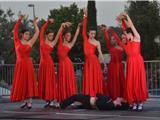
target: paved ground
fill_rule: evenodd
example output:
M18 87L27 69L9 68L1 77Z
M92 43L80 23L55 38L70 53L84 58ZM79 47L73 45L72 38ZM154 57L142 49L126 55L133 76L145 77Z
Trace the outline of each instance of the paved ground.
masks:
M43 108L44 102L39 100L34 100L33 103L33 109L29 110L23 110L17 107L21 104L19 103L10 103L8 99L0 98L0 119L7 120L19 120L36 119L43 120L62 119L81 119L100 120L144 120L160 120L160 98L150 98L146 103L144 109L145 110L141 112L125 111L105 111L91 110L75 109L71 109L63 110L50 108L46 109Z

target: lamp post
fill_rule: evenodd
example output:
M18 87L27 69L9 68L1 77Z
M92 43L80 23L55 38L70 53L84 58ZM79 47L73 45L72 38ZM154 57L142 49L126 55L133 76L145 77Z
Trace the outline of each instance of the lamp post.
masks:
M35 5L33 4L28 4L28 7L32 7L33 9L33 18L35 18Z

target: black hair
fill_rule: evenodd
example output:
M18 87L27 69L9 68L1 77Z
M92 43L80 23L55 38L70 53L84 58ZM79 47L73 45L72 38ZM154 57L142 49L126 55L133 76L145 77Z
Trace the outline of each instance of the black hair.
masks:
M89 31L96 31L96 28L92 26L90 26L89 29Z
M71 29L70 28L66 28L63 33L63 36L68 33L71 33Z
M24 28L19 32L22 34L26 33L24 32L29 32L30 30L26 28Z
M46 35L50 34L48 33L53 33L55 32L51 29L47 29L49 30L46 30Z
M127 34L130 33L134 36L134 34L131 28L127 28L126 31Z
M122 108L120 109L124 110L128 110L129 106L130 105L126 102L121 102L121 106Z

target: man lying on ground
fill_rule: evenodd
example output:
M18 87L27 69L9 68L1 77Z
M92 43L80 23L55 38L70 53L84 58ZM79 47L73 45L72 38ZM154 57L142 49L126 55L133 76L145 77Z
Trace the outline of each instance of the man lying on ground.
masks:
M92 109L107 110L113 110L117 109L122 110L127 110L129 107L128 103L122 98L117 98L117 99L113 101L109 96L105 96L101 94L97 93L96 96L97 97L90 97L89 95L77 94L72 96L60 103L60 108L64 109L66 108L75 102L80 102L81 104L81 105L77 107L79 108L88 109Z

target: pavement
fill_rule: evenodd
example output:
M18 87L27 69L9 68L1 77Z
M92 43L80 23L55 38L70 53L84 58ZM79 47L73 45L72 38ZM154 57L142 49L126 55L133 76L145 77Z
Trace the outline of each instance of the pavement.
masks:
M116 110L108 111L90 110L82 109L67 109L63 110L61 109L47 108L43 108L45 102L40 100L33 100L33 108L29 110L27 109L20 109L19 106L22 103L11 103L9 99L10 98L6 98L0 97L0 119L5 120L48 120L61 119L78 120L82 119L87 120L112 120L160 120L160 98L151 98L146 102L144 106L144 110L142 112L130 111L129 110L125 111L120 111Z

